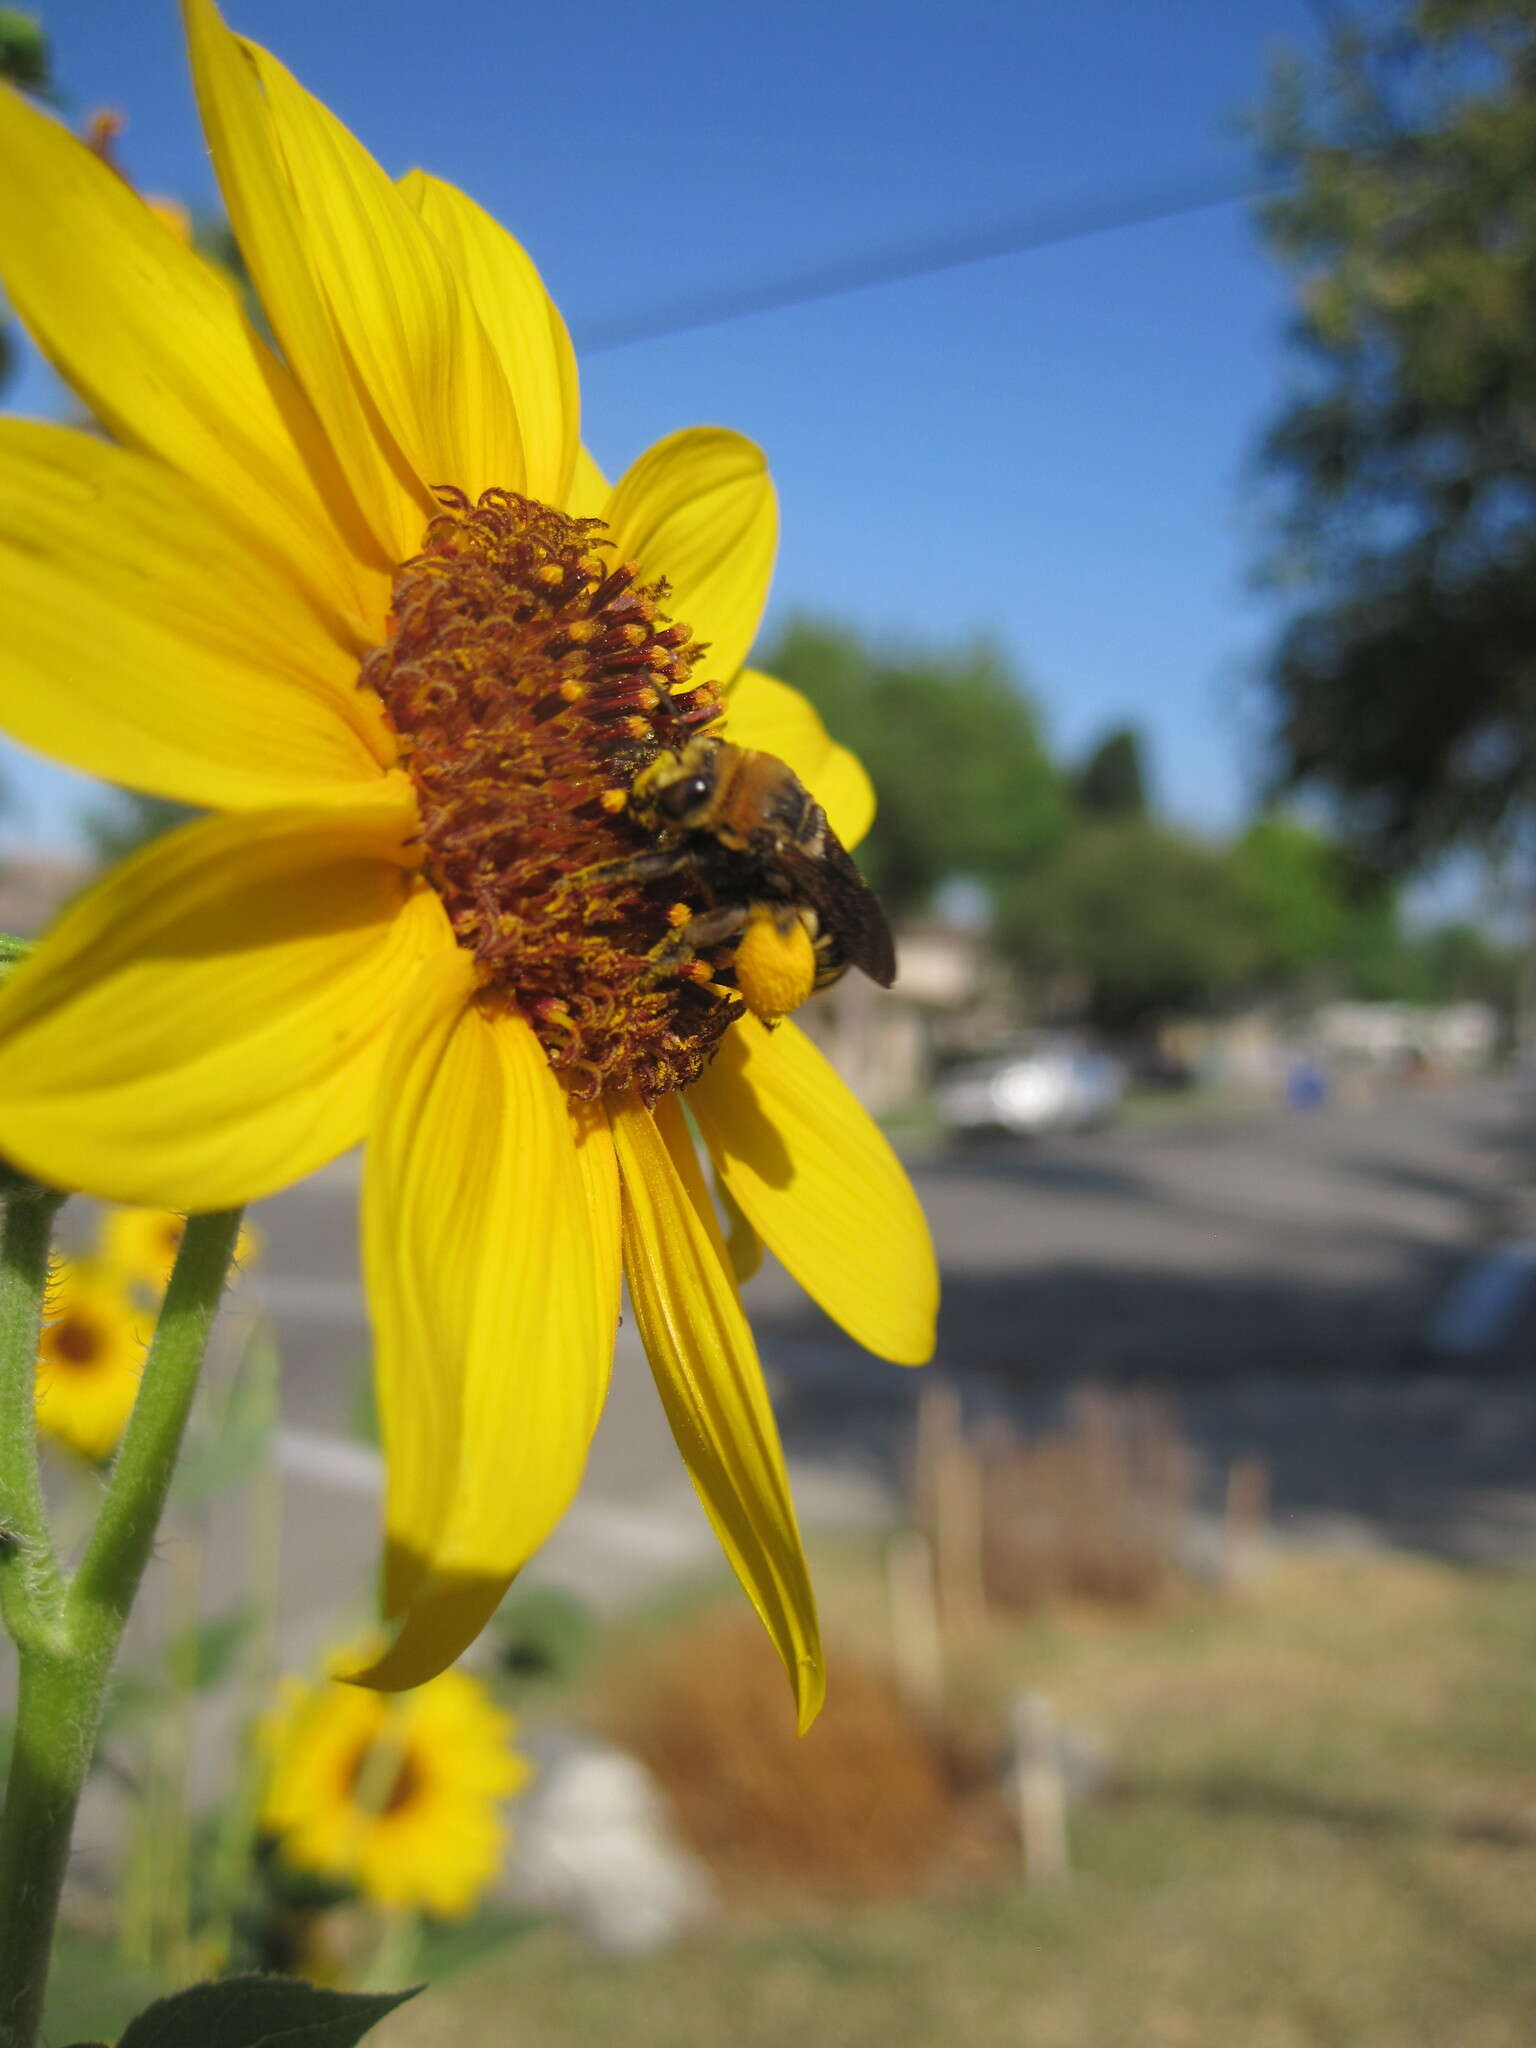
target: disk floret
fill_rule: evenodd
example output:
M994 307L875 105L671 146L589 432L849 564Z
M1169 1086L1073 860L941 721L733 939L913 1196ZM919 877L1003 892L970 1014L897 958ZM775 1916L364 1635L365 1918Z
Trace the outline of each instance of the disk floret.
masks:
M666 583L638 584L636 563L615 561L601 520L573 518L509 491L487 490L476 503L448 490L418 554L395 573L389 641L364 659L360 682L378 693L419 797L425 876L441 897L457 940L476 958L483 1004L519 1010L533 1026L551 1063L580 1097L633 1087L649 1100L695 1079L741 1005L714 981L713 964L669 943L681 916L705 906L686 878L646 879L634 862L654 844L626 812L634 778L663 751L677 751L720 716L719 693L696 673L705 651L664 609Z

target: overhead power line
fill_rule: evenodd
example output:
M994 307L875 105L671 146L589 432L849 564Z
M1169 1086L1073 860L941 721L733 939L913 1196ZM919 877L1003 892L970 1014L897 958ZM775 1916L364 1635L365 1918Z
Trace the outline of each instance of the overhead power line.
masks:
M844 258L829 264L671 302L580 328L576 337L581 354L590 355L777 310L782 310L1014 255L1266 197L1281 183L1225 174L1190 177L1141 190L1035 210L969 233L911 242Z

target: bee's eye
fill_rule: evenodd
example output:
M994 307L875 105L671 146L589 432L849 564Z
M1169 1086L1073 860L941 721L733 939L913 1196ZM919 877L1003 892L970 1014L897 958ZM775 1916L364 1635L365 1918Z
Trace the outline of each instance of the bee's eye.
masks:
M674 781L658 793L656 800L657 808L669 819L680 821L694 808L709 797L712 785L709 778L703 775L694 775Z

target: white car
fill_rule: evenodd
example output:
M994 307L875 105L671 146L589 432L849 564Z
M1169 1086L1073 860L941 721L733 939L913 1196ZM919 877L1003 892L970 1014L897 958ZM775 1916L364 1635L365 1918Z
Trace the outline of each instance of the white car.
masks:
M998 1131L1018 1135L1091 1128L1114 1115L1126 1085L1121 1064L1106 1054L1079 1046L1049 1044L1013 1053L970 1061L950 1071L935 1087L935 1101L940 1120L955 1133Z

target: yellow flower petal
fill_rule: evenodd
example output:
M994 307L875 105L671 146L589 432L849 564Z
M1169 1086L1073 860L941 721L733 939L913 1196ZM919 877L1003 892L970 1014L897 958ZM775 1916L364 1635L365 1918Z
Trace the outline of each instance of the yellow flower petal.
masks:
M375 1367L388 1480L385 1609L402 1624L390 1648L354 1680L389 1690L418 1684L452 1661L481 1629L516 1571L551 1531L575 1492L606 1392L618 1311L618 1186L610 1139L599 1114L572 1108L530 1028L517 1016L489 1017L470 1001L475 983L467 953L431 961L409 994L380 1088L381 1111L368 1146L364 1198L364 1261L376 1331Z
M387 433L427 492L452 483L474 497L490 485L522 489L524 470L514 401L473 306L433 236L366 148L265 49L243 42L267 97L274 135L299 215L308 259L330 310L336 333Z
M777 509L774 489L761 451L744 437L724 429L701 428L681 431L655 444L630 467L614 490L605 511L619 559L637 558L647 579L665 575L672 587L671 608L710 649L698 674L721 683L729 681L744 662L766 603L777 539Z
M15 737L84 771L206 807L259 808L299 801L357 801L358 786L377 782L390 743L379 715L356 688L356 664L275 560L252 551L193 490L161 465L84 433L13 419L0 423L0 724Z
M611 494L611 486L586 448L578 445L572 479L563 507L572 517L604 518Z
M748 1221L716 1169L713 1175L714 1191L725 1226L725 1240L733 1274L739 1286L751 1280L761 1268L764 1247L761 1238Z
M674 1437L728 1559L761 1616L790 1677L802 1732L814 1719L824 1698L825 1676L815 1605L775 1425L757 1357L682 1114L674 1098L664 1098L651 1113L636 1100L621 1101L610 1113L624 1190L624 1263L635 1313Z
M331 1684L288 1680L257 1734L268 1767L260 1817L264 1831L277 1838L286 1865L347 1878L376 1903L390 1909L451 1915L468 1911L499 1869L505 1836L499 1804L527 1780L530 1766L512 1747L513 1722L495 1707L487 1689L465 1673L449 1672L400 1701Z
M368 1123L388 1026L410 974L427 945L453 946L440 905L395 863L416 815L403 786L381 783L374 807L350 813L278 811L199 821L141 850L80 899L0 990L0 1152L45 1182L112 1200L198 1212L235 1206L293 1182L358 1141Z
M386 563L415 553L438 486L456 485L474 495L491 483L519 488L523 470L512 403L483 331L431 234L367 152L273 57L229 34L211 0L184 0L190 51L203 122L233 226L271 324L332 444Z
M146 1347L146 1319L119 1278L95 1260L57 1261L50 1272L46 1316L39 1346L34 1397L38 1428L93 1463L105 1462L116 1447L137 1396Z
M474 202L450 184L415 169L400 181L400 190L437 238L470 298L496 354L516 405L525 465L524 491L531 496L556 507L565 505L579 443L579 398L576 360L564 322L545 289L534 263L516 240Z
M114 436L167 462L208 496L359 631L374 609L382 619L382 594L348 555L316 483L333 469L321 430L289 373L254 332L227 282L176 238L102 160L14 92L0 86L0 274L16 310L54 365Z
M729 1031L712 1063L686 1097L725 1185L767 1245L825 1312L866 1348L899 1364L921 1364L932 1355L938 1296L937 1270L927 1224L904 1171L877 1127L805 1034L788 1021L771 1030L747 1018Z
M852 848L864 837L875 813L875 794L869 778L857 756L831 739L812 705L798 690L760 671L743 668L727 693L724 732L731 742L771 753L788 764L825 810L833 829L845 847Z

